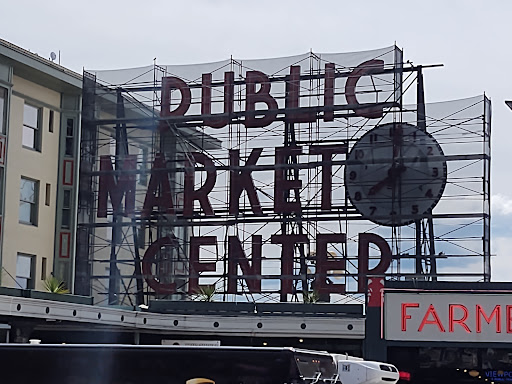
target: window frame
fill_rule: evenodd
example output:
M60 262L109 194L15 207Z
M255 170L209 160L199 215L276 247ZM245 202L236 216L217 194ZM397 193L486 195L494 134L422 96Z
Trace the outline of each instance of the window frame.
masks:
M26 203L30 204L30 217L29 221L22 220L20 213L18 213L19 217L19 223L29 225L38 226L38 219L39 197L39 181L27 177L21 176L20 181L20 195L19 199L20 211L22 203L26 204ZM24 181L30 182L34 184L34 201L22 200L21 193L23 180Z
M64 190L63 188L62 208L61 221L61 228L66 229L70 229L71 227L71 206L72 190L70 189L65 188Z
M0 86L0 97L3 101L3 103L0 103L0 134L5 135L6 133L7 118L8 110L7 112L8 95L9 93L7 88Z
M26 102L24 104L23 122L22 139L22 147L31 150L41 152L41 136L42 134L41 129L43 113L43 108ZM36 109L37 113L37 120L35 128L27 122L25 118L25 109L27 107ZM25 135L28 129L33 131L33 145L25 145Z
M66 119L66 134L65 141L64 156L69 157L73 157L75 152L74 144L75 120L74 118L68 117Z
M46 206L50 206L51 204L51 184L47 183L46 182L45 191L45 204Z
M49 110L48 123L48 129L50 133L52 133L54 132L55 116L55 111L51 109Z
M15 279L17 286L22 289L35 289L35 282L36 260L36 255L28 254L22 252L18 252L16 260L16 275ZM19 276L20 272L18 269L18 262L21 257L30 259L30 269L28 277L24 276ZM21 284L19 279L25 279L26 284L24 286Z

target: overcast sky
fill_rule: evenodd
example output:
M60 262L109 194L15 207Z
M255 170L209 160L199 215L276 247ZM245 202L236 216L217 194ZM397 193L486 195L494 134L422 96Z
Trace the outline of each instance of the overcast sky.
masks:
M485 93L493 102L492 138L493 252L493 281L512 281L512 263L509 259L512 248L512 197L510 170L512 114L503 101L512 98L512 76L507 72L512 66L512 23L512 2L501 0L360 1L294 0L198 0L178 1L92 0L80 2L70 0L26 1L0 0L4 3L0 37L46 58L53 51L60 55L61 65L81 73L83 69L114 69L150 65L156 57L157 64L180 64L218 61L232 56L243 59L288 56L307 52L311 49L317 52L346 52L376 49L396 44L403 49L405 59L417 64L445 64L440 68L429 69L424 72L427 102L464 98Z

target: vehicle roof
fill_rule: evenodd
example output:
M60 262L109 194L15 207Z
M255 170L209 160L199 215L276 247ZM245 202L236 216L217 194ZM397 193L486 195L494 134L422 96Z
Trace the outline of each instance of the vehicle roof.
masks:
M63 348L61 349L72 348L115 349L151 349L202 350L215 350L228 351L232 350L249 351L272 351L276 352L280 351L284 351L296 353L300 353L324 355L332 357L328 352L288 347L263 347L241 346L200 346L178 345L143 345L121 344L71 344L64 343L60 344L1 344L0 348Z

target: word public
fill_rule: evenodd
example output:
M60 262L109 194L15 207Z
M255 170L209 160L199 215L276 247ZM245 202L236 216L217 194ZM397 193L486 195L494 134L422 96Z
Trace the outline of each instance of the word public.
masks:
M291 66L289 75L282 80L286 82L285 110L279 110L278 102L271 92L272 81L267 75L260 71L247 71L245 79L242 83L246 85L245 90L245 109L241 111L236 111L237 116L244 116L243 123L247 128L264 127L269 125L276 120L278 113L284 112L286 123L303 123L314 122L317 117L317 109L308 107L300 107L300 97L301 81L300 66ZM201 113L202 125L220 129L230 123L234 115L235 75L233 71L224 73L224 82L219 84L223 87L223 113L212 114L212 89L216 87L212 82L212 73L202 74L201 93ZM162 77L160 117L162 121L161 127L166 127L165 120L172 117L186 116L192 103L192 97L191 86L179 77ZM383 117L383 105L363 105L358 102L356 95L356 86L361 77L377 73L382 73L384 66L384 60L373 59L362 63L349 73L344 87L344 93L347 104L351 106L357 116L372 118ZM324 82L323 91L323 121L334 121L336 79L337 75L334 63L327 63L322 77ZM177 101L173 103L172 96L175 90L181 95L176 97ZM257 109L256 105L265 105L267 109ZM172 109L175 103L176 107Z

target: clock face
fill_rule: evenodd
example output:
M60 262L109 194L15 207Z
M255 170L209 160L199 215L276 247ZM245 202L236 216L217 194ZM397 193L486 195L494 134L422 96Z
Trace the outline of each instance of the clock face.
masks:
M441 197L445 187L447 178L446 160L439 144L430 134L412 125L404 123L391 123L378 126L365 134L354 144L347 158L345 169L345 186L350 201L362 216L378 224L390 226L400 226L409 224L424 217L437 203Z

